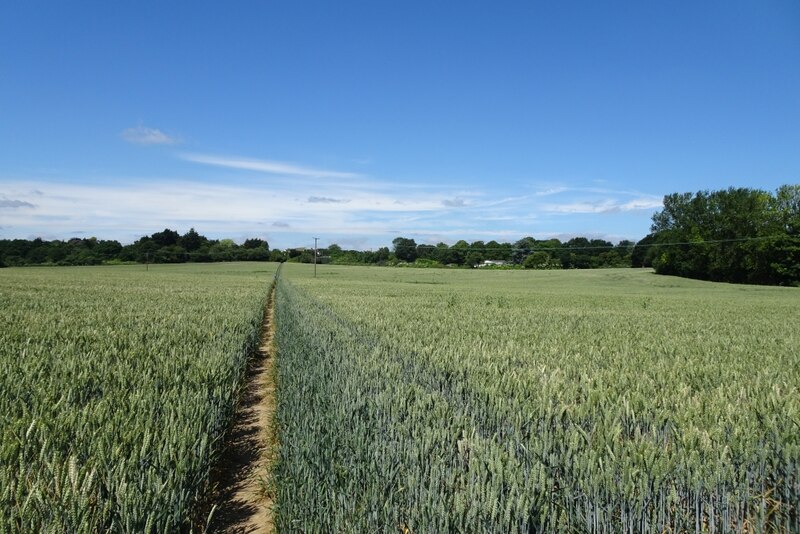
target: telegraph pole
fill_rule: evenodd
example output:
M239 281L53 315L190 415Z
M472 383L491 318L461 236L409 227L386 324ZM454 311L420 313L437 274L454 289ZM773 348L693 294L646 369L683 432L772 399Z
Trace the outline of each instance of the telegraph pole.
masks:
M318 237L314 237L315 244L314 245L314 278L316 278L317 270L317 242L319 238Z

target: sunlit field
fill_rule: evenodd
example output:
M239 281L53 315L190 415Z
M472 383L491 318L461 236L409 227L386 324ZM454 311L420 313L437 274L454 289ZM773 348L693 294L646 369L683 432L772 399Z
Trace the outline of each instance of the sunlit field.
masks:
M263 490L276 498L275 523L279 531L386 532L754 532L799 530L800 385L800 289L718 284L655 275L648 270L504 271L317 266L286 263L279 276L276 301L277 429L279 449L271 484ZM243 382L244 370L258 338L265 303L278 265L256 262L236 264L3 269L0 277L0 532L156 532L203 528L210 477Z
M209 472L217 456L223 431L227 428L248 357L257 341L265 301L277 264L235 264L90 267L0 269L0 435L0 532L169 532L192 526L208 488Z
M797 289L718 284L655 275L647 270L537 271L418 270L321 266L315 279L311 265L287 265L278 287L279 425L282 446L278 470L278 526L285 530L369 532L408 529L413 532L556 532L795 531L799 530L800 385L800 294Z

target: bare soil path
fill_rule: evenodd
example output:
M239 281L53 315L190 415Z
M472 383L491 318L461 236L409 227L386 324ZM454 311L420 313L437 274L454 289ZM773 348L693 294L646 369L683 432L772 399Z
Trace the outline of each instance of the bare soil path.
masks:
M234 418L233 426L229 432L224 452L215 474L216 486L214 502L216 510L208 529L208 533L254 534L271 533L275 531L272 515L273 503L269 489L270 466L277 451L277 437L272 426L275 408L274 331L274 304L275 290L273 286L265 311L260 347L248 369L245 388Z

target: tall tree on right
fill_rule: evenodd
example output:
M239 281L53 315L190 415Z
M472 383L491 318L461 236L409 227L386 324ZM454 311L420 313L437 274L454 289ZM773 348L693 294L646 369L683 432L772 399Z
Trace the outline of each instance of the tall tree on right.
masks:
M657 273L726 282L793 285L800 283L800 185L786 185L778 189L775 194L761 190L745 188L732 188L712 192L678 193L665 196L663 209L653 215L652 233L646 245L654 249L648 254Z

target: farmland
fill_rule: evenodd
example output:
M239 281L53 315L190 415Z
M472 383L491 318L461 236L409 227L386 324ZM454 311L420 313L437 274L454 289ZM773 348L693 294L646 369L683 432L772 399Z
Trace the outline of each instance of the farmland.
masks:
M197 512L208 489L209 474L230 419L248 357L258 339L265 302L276 264L231 265L217 266L98 267L5 269L0 274L0 466L0 532L164 532L190 528Z
M287 265L278 287L277 304L279 387L278 426L282 444L276 474L278 485L276 524L285 531L377 532L408 529L413 532L477 531L488 532L751 532L800 530L797 504L800 500L800 354L800 297L796 289L724 285L659 276L640 270L532 272L421 271L417 270L326 267L313 279L309 267Z
M284 532L732 532L799 531L800 469L800 300L797 288L738 286L652 275L649 270L534 271L431 270L320 265L316 279L310 265L284 264L275 295L278 451L271 484L276 528ZM203 530L211 472L242 385L247 360L255 345L276 264L233 264L4 269L0 278L0 532L148 532Z

